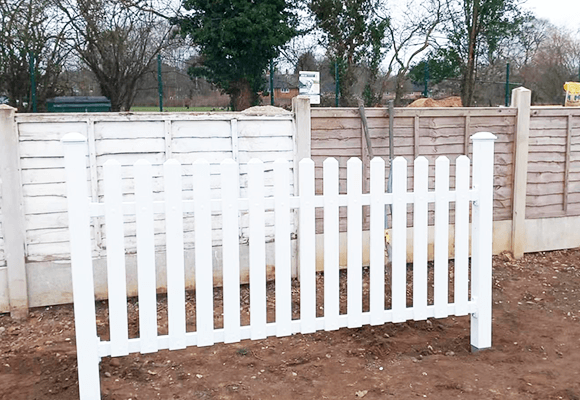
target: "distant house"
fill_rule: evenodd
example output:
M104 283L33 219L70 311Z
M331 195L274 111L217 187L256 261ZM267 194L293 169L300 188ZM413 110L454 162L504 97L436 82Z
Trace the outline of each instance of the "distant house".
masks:
M297 96L299 94L298 83L298 75L285 73L286 74L278 74L274 73L274 104L277 106L291 106L292 98ZM270 91L270 77L268 73L266 76L266 86L262 93L262 103L266 105L272 104L271 103L269 91Z

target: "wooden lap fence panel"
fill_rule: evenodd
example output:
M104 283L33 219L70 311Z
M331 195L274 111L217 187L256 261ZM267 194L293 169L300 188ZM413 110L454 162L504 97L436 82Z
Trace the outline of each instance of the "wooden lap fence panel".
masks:
M130 202L122 202L121 165L113 159L105 163L104 203L93 202L87 195L86 161L87 143L83 135L71 133L63 137L70 227L73 288L80 394L81 400L100 399L99 361L101 357L181 349L191 346L207 346L220 342L228 343L326 330L451 316L471 315L471 344L474 349L491 347L492 233L494 134L480 133L473 135L473 165L465 155L458 158L455 190L449 190L449 160L443 156L436 160L435 191L428 191L428 160L421 156L414 161L415 184L411 191L407 186L407 161L401 157L394 159L392 193L385 192L385 163L380 157L371 160L370 193L362 194L362 162L353 158L347 164L347 194L338 194L338 162L331 158L324 162L324 194L315 196L313 160L303 159L299 164L299 197L289 194L290 165L286 160L273 163L274 183L273 196L265 196L263 162L253 159L248 164L248 197L239 197L239 165L231 159L220 164L220 198L211 195L210 164L202 159L193 163L194 194L192 199L184 199L182 193L182 167L177 160L164 162L164 199L154 202L151 163L137 160L134 167L135 198ZM97 336L91 246L91 218L104 217L108 241L107 258L110 339L104 342ZM135 216L137 225L139 338L128 338L128 322L123 217ZM167 274L168 335L158 335L153 219L156 214L165 214ZM195 234L196 332L187 332L184 272L183 213L193 213ZM223 328L215 328L212 263L212 214L221 214L223 242ZM240 315L239 211L249 212L250 324L242 325ZM274 210L275 250L275 322L267 322L265 231L266 212ZM315 208L322 208L324 213L324 316L316 316ZM347 207L347 314L339 313L339 207ZM300 319L292 319L291 264L292 252L290 222L293 212L298 212ZM362 224L363 206L370 206L370 278L369 311L363 311ZM435 246L433 303L428 303L428 272L427 259L429 202L435 204ZM407 206L414 204L412 307L407 304L406 244L407 240ZM456 202L453 303L449 303L449 202ZM385 266L384 219L385 205L392 205L392 266ZM391 268L391 308L385 308L385 268ZM474 170L471 186L469 180L470 167Z

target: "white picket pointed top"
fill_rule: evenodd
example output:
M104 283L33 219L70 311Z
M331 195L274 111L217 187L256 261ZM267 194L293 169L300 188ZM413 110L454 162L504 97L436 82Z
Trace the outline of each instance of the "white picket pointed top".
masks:
M438 156L436 160L436 165L444 163L448 165L449 165L450 162L448 157L446 156Z
M471 141L478 140L491 140L495 141L497 138L497 136L496 136L490 132L478 132L471 136Z
M461 162L466 163L464 162L468 162L469 164L470 160L469 157L465 155L461 155L457 157L456 162L456 163ZM468 160L466 161L459 161L461 160Z
M76 132L72 132L67 134L62 137L61 141L63 144L70 143L86 142L86 137L81 134Z
M415 160L416 165L418 163L428 163L428 159L424 156L418 156Z
M108 165L114 166L121 165L119 161L115 159L109 159L102 165L106 166L110 166Z
M338 160L335 158L331 157L326 159L323 161L323 166L329 166L331 165L338 164Z
M383 158L381 157L375 157L370 161L371 165L376 164L379 166L382 165L384 166L385 164L385 162Z
M299 165L308 165L312 164L313 166L314 162L314 161L308 158L306 158L302 159L299 163Z
M351 157L347 162L347 166L350 165L355 165L353 166L360 165L362 166L362 162L359 158L355 157Z
M165 164L163 165L180 165L182 164L178 161L180 160L175 159L171 158L173 159L169 159L163 163Z
M397 156L393 161L393 165L407 165L407 159L401 156Z
M151 166L151 162L147 160L143 159L140 159L134 163L134 166Z
M237 164L236 161L230 158L229 158L222 160L220 164L223 165L228 165Z

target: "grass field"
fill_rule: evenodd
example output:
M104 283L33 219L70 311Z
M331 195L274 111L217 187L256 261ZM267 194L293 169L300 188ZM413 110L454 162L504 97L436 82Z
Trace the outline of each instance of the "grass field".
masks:
M184 107L164 107L163 110L165 112L196 112L221 111L225 111L217 107L192 107L188 108ZM130 112L159 112L159 107L132 107Z

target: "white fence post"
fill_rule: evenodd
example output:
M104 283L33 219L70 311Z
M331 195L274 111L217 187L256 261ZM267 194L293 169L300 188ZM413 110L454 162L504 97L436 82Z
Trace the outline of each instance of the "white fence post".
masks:
M64 146L65 168L67 179L67 190L71 256L71 263L73 290L75 324L80 400L100 399L100 391L98 341L96 326L93 269L91 251L89 196L86 167L87 145L86 139L79 133L70 133L61 138Z
M2 184L2 211L5 251L7 266L9 299L11 317L17 319L25 319L28 315L28 298L25 256L25 250L26 242L25 235L24 216L22 206L22 188L19 163L19 140L15 120L16 109L5 105L0 105L0 180Z
M492 335L492 244L493 222L493 189L494 167L494 142L497 137L488 132L479 132L472 136L473 146L473 188L478 191L477 200L473 203L472 216L472 230L471 295L477 306L477 311L471 314L471 343L473 351L491 347Z

